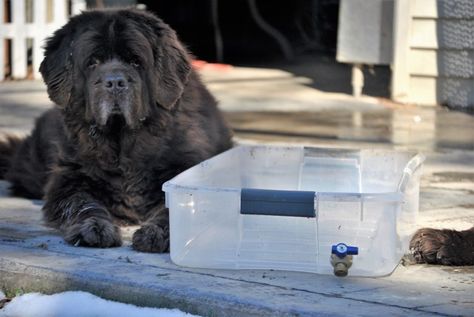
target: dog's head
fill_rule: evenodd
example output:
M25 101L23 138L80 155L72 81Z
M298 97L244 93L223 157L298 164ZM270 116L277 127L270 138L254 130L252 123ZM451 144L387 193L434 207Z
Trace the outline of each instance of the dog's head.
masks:
M74 17L48 40L45 47L45 57L40 67L40 71L47 86L49 96L57 105L66 110L73 105L79 108L84 121L103 129L118 119L127 127L134 129L155 112L158 106L170 111L182 95L191 70L188 54L172 29L158 18L150 13L136 10L116 10L111 11L90 11Z

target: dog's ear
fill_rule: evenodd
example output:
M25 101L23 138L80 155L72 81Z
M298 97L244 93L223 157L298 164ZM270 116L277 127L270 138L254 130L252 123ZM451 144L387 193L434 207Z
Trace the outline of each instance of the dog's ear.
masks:
M190 58L189 54L178 39L175 32L161 22L161 35L158 42L159 48L157 56L155 56L155 64L158 88L155 91L155 99L159 105L167 109L171 109L181 97L187 83L191 70Z
M73 80L72 79L73 72L72 59L72 47L73 43L70 38L72 37L69 25L68 24L54 33L46 42L44 57L39 69L47 86L48 94L51 100L61 107L65 107L69 101L71 93Z

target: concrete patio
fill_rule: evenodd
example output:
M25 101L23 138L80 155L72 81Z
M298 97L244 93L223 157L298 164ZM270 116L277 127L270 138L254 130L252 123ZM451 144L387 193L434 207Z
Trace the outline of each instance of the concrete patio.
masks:
M399 265L391 276L380 278L341 278L304 273L263 270L217 270L191 269L174 265L167 254L162 255L138 253L130 249L130 237L135 228L124 228L123 233L127 238L123 247L110 249L94 249L68 246L54 231L43 226L41 220L41 202L8 196L8 184L0 180L0 288L10 293L38 291L48 293L70 290L85 290L105 298L141 305L178 308L185 311L206 316L372 316L394 315L415 316L474 316L474 267L448 267L421 265ZM474 225L474 116L440 109L398 105L381 98L366 97L355 99L345 94L322 92L311 87L311 79L276 69L238 68L216 69L210 66L201 70L202 76L216 97L235 131L236 140L241 143L299 144L334 147L415 149L427 155L421 186L419 226L466 229ZM26 134L31 128L35 117L51 106L42 83L21 81L0 83L0 133Z

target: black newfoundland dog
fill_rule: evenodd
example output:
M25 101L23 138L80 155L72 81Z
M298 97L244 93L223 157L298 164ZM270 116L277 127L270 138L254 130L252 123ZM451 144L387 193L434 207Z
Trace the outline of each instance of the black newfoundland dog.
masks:
M137 10L87 11L73 18L47 41L44 60L40 67L50 98L57 106L40 117L31 136L23 140L9 138L0 145L0 176L12 183L12 194L33 198L45 198L44 219L50 225L60 230L68 243L78 246L107 247L121 246L122 241L118 225L139 223L142 227L133 234L133 249L147 252L166 252L169 248L168 210L164 207L164 195L161 189L163 183L188 168L231 147L231 132L217 108L216 102L190 65L190 57L172 29L152 14Z

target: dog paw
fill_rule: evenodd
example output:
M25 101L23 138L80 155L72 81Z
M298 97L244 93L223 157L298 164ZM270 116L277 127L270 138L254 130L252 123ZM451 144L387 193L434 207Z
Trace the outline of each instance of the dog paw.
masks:
M91 217L83 220L66 228L65 233L65 240L69 243L75 246L83 246L104 248L121 246L122 242L119 228L109 220L95 217Z
M145 252L158 253L169 252L169 231L168 227L161 227L157 225L153 224L146 224L136 231L133 235L132 242L132 248L138 251Z
M410 242L410 248L413 258L416 263L440 264L443 265L459 265L460 258L458 254L459 250L462 246L455 244L455 232L451 230L441 230L426 228L417 231Z

